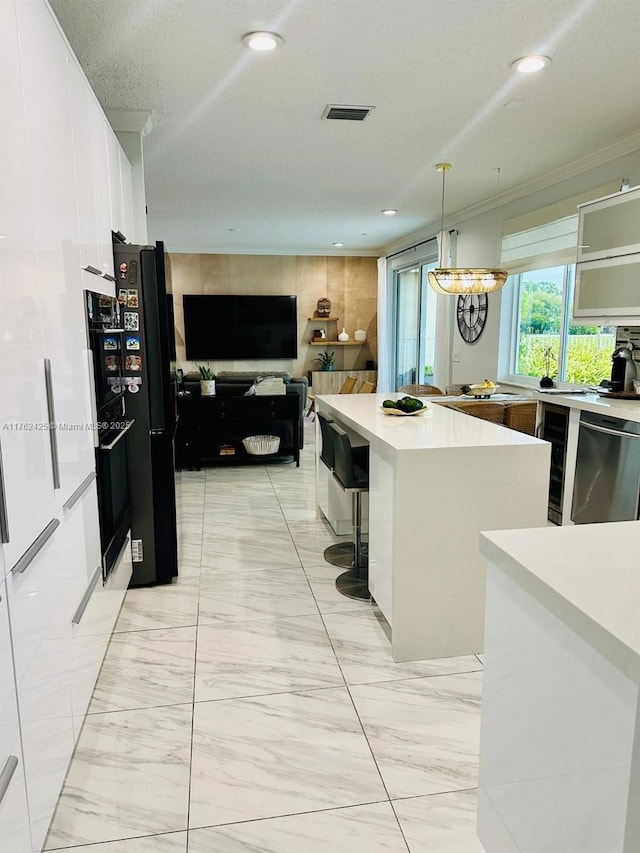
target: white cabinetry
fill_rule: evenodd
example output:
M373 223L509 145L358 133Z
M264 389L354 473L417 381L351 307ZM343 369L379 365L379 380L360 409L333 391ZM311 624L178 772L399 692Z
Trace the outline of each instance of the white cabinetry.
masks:
M131 176L114 135L45 0L1 0L0 5L0 80L3 151L7 166L0 171L0 297L0 437L6 517L0 551L0 795L0 849L12 853L41 849L110 635L131 574L130 556L126 552L106 585L102 585L92 430L83 428L90 419L90 392L85 365L84 287L114 293L114 283L81 270L87 264L113 274L111 228L124 227L132 204ZM110 188L110 155L118 187ZM66 425L53 433L48 427L51 420ZM25 832L25 787L30 822ZM112 221L112 194L116 199Z
M41 849L74 746L74 733L68 668L70 603L77 595L70 596L69 581L69 544L59 530L55 531L21 574L15 570L6 577L12 632L17 688L33 846L36 851Z
M573 314L574 318L620 324L637 323L640 319L640 186L626 192L616 194L580 207L576 280Z
M0 582L0 836L3 848L9 853L31 853L31 843L24 774L24 769L17 708L11 643L5 583L3 578Z
M48 420L44 378L44 349L36 259L34 224L29 188L29 176L15 7L12 0L0 2L0 84L2 96L2 134L6 168L1 169L0 216L0 232L5 236L0 241L0 282L2 305L0 312L0 432L10 541L3 546L6 571L10 569L52 518L55 508L49 435L43 427Z

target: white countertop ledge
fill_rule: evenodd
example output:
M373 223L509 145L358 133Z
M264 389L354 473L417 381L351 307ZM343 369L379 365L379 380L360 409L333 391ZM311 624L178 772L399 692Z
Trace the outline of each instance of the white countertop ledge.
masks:
M596 393L578 394L551 394L540 392L533 398L538 401L600 414L628 420L640 423L640 401L634 400L626 400L602 396Z
M504 427L430 402L429 398L421 398L428 410L423 414L405 417L387 415L381 410L383 401L388 398L397 399L403 394L321 395L316 398L316 404L321 412L332 416L353 429L370 442L383 444L395 451L409 451L471 447L518 446L541 443L536 438Z
M595 649L640 685L640 521L623 522L528 529L495 531L480 534L480 549L483 554Z

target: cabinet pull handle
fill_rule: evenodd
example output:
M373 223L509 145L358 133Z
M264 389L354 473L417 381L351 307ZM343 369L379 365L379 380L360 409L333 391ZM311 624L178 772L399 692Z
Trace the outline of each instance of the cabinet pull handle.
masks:
M110 274L105 272L106 273L102 273L102 277L107 280L112 282L116 281L115 277Z
M45 385L47 408L49 424L49 435L52 465L52 472L54 489L60 489L60 474L55 413L51 367L51 363L49 359L45 357L44 362Z
M12 572L18 574L23 574L56 530L60 525L59 519L53 519L44 529L32 544L13 567Z
M91 472L63 505L63 510L70 510L84 493L96 477L96 472Z
M98 580L101 576L102 572L102 567L98 566L95 570L93 575L77 608L71 620L73 624L80 624L81 621L90 599Z
M102 277L103 274L102 271L96 268L89 264L88 264L81 269L83 269L88 272L92 274L97 276Z
M0 448L0 542L7 544L10 540L7 507L6 496L4 484L4 475L3 471L1 445Z
M0 804L2 803L13 776L18 766L18 758L14 755L9 755L0 774Z

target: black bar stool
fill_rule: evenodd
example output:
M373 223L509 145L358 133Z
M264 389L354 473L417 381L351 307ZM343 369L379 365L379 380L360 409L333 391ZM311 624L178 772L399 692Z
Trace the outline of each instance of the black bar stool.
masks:
M355 547L353 542L340 542L327 547L323 555L325 560L336 567L348 569L355 566ZM333 476L335 466L334 437L329 425L333 423L332 419L317 412L321 431L322 443L320 459ZM368 467L368 447L356 447L351 449L361 467Z
M334 422L319 412L317 414L321 430L322 444L320 459L333 475L335 462L334 445L333 435L329 426ZM324 560L337 567L348 568L354 566L354 545L350 542L340 542L327 547L324 552Z
M352 561L349 568L336 579L336 588L342 594L351 598L369 600L371 596L368 587L368 560L362 540L362 523L361 500L362 493L369 490L369 456L367 447L353 449L348 434L332 421L328 426L333 439L334 466L333 477L344 492L352 495L352 520L354 535L352 549Z

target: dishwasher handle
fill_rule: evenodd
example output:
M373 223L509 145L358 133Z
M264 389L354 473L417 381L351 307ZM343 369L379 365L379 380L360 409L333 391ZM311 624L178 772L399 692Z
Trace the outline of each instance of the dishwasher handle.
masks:
M580 423L580 429L586 429L606 434L627 438L640 440L640 434L611 429L582 421Z

